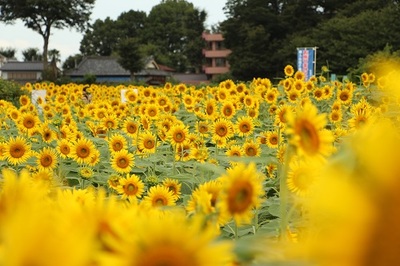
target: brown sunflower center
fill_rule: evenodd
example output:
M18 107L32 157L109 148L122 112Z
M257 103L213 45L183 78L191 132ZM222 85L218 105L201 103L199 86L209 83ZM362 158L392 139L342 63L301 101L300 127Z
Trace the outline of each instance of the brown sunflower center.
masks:
M168 200L165 197L161 196L157 196L159 197L155 197L153 200L153 206L165 206L168 204Z
M138 187L131 183L132 184L126 184L128 185L124 186L124 190L125 194L130 195L135 195L137 193L138 189Z
M77 150L77 156L81 158L85 158L89 156L90 152L90 151L89 147L83 146L84 147L79 147Z
M10 155L14 158L21 158L25 153L25 148L21 145L17 144L19 145L13 145L10 149Z
M123 143L120 141L115 141L112 146L114 151L120 151L123 147Z
M244 133L246 133L250 131L250 125L247 123L242 123L240 126L240 131Z
M155 143L154 140L150 139L148 139L144 141L144 147L147 149L153 149L155 147Z
M119 158L115 161L118 163L116 163L119 168L125 168L129 166L129 160L127 158L123 157Z
M252 205L253 189L252 185L248 182L246 181L242 181L234 184L230 190L228 192L228 208L229 212L233 214L238 213L242 213L246 211Z
M246 148L245 151L246 155L249 156L255 156L257 153L257 149L255 147L251 146L250 146Z
M320 145L320 141L319 136L317 130L314 125L307 120L302 120L304 121L299 121L298 126L297 132L300 137L300 144L303 149L309 154L315 154L319 149Z
M52 156L49 155L45 155L41 157L40 160L40 164L44 167L48 167L52 165L53 161L53 160Z
M34 120L30 118L26 118L25 120L24 118L23 124L25 128L30 129L34 127L35 125Z
M227 135L228 131L227 127L223 125L221 125L217 127L216 132L220 137L223 137Z
M138 259L141 263L141 265L156 266L177 266L196 265L198 264L193 257L193 255L184 250L181 246L172 246L167 243L162 245L150 248L146 250L140 255Z

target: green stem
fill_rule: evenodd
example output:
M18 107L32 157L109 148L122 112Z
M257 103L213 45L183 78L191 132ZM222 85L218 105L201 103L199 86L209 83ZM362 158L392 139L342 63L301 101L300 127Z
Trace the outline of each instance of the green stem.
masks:
M283 163L279 172L280 188L280 222L280 239L286 241L287 237L285 233L288 225L288 218L289 218L287 210L288 206L288 195L289 195L286 181L287 181L288 164L289 164L291 157L292 147L293 146L289 145L285 153L285 158Z

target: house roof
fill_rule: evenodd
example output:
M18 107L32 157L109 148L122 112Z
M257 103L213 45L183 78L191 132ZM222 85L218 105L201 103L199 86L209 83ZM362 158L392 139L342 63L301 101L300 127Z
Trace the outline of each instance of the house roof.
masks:
M116 57L105 57L94 56L90 57L85 57L75 70L68 71L68 75L73 76L83 76L87 74L92 74L98 76L130 76L130 72L122 67L118 62Z
M136 72L135 75L138 76L149 76L147 75L156 76L167 76L171 75L167 72L159 69L144 69L139 72Z
M10 71L43 71L43 62L41 61L20 62L15 61L11 61L7 62L0 68L3 72Z

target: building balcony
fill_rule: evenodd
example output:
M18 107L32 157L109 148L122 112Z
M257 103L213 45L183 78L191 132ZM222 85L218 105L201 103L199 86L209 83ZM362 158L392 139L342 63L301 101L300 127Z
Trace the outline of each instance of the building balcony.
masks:
M222 35L223 34L217 33L213 34L204 32L202 34L202 38L206 41L223 41L224 39Z
M231 52L232 51L228 49L220 50L209 50L203 49L203 53L204 57L209 58L226 58Z
M229 67L217 67L203 66L203 70L205 74L223 74L229 72Z

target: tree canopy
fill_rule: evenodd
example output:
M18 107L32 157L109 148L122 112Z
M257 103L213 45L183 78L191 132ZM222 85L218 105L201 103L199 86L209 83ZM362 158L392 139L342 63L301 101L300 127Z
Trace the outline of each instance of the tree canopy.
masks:
M344 75L349 69L357 64L359 59L384 48L388 43L397 51L400 47L400 18L399 1L387 0L306 0L291 1L253 0L228 0L225 9L228 19L221 23L220 28L224 36L227 48L233 50L229 57L232 74L237 78L243 80L249 80L255 77L280 77L283 67L287 64L296 65L296 47L318 47L317 60L322 65L329 64L331 70Z
M47 55L48 51L49 40L52 28L56 28L60 29L68 27L77 29L83 31L87 26L95 0L17 0L0 0L0 21L7 23L12 23L19 19L23 21L26 27L38 32L43 38L43 58L44 68L47 69L48 61Z
M206 11L195 8L192 3L182 0L163 0L161 3L153 7L147 17L145 12L131 10L123 13L115 20L107 18L103 21L98 19L86 32L81 42L80 50L83 55L97 55L101 56L118 55L122 56L119 52L126 50L121 48L126 46L122 45L118 44L126 39L135 39L135 43L139 46L138 49L143 57L153 56L158 63L166 65L180 71L186 71L190 69L194 71L201 69L203 42L201 36L204 29L204 24L206 16Z

